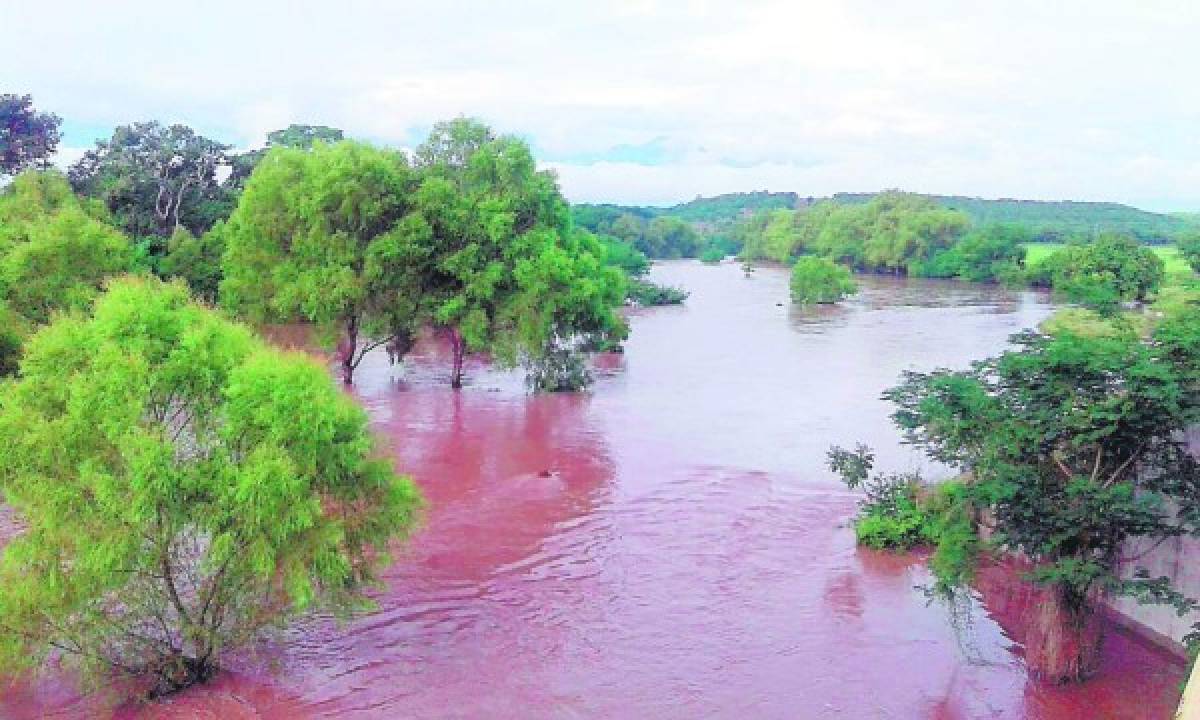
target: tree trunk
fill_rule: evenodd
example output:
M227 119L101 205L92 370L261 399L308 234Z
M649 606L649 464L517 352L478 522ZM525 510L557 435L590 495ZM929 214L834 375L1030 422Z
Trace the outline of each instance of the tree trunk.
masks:
M449 335L453 357L453 364L451 382L451 387L456 390L461 389L462 385L464 360L465 360L465 342L458 328L454 327L449 329Z
M346 330L346 335L339 353L342 371L342 378L345 385L353 385L353 376L355 368L355 357L358 342L358 328L357 317L352 317L347 321Z
M1026 662L1032 674L1046 681L1057 684L1082 681L1094 674L1098 667L1103 636L1100 616L1093 602L1076 603L1067 601L1060 589L1050 587L1031 604L1026 640Z
M216 675L217 666L210 661L179 655L169 659L157 671L157 682L148 694L151 699L157 699L178 692L194 685L205 683L210 680Z

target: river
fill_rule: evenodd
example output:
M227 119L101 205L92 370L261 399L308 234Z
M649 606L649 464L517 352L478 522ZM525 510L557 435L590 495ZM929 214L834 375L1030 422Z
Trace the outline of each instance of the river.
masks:
M468 386L456 394L445 385L449 362L439 346L421 346L402 370L373 355L364 362L355 391L402 470L413 474L431 503L422 529L388 572L377 611L344 624L307 618L242 658L213 683L152 706L121 705L117 716L307 718L1027 718L1038 720L1171 717L1183 671L1172 657L1114 627L1099 676L1083 686L1051 688L1028 678L1010 618L1021 611L997 581L952 625L946 607L929 603L919 587L931 580L919 555L893 555L857 549L848 524L857 498L836 484L823 462L829 444L864 441L876 448L881 469L920 469L935 479L946 471L901 445L879 395L906 369L962 366L1004 348L1007 336L1046 317L1051 307L1037 294L945 281L861 277L862 293L838 306L802 309L789 305L785 270L761 267L748 276L734 263L671 262L655 265L654 278L692 291L686 305L633 311L626 353L597 360L598 379L590 394L527 397L518 374L470 365ZM37 682L12 685L0 700L0 718L85 717L109 701L77 694L65 678L53 674Z

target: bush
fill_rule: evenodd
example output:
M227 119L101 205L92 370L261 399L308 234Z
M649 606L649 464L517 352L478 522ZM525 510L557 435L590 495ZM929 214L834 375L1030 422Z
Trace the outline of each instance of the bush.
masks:
M562 344L554 344L537 357L526 359L526 385L531 392L578 392L588 387L593 379L587 363L587 357L581 349Z
M703 263L716 264L723 260L726 254L721 248L714 246L710 246L701 253L699 258Z
M813 256L807 256L799 259L792 269L790 285L792 300L797 303L804 304L816 303L820 304L833 303L857 291L857 287L849 270L826 259Z
M629 299L641 306L654 306L682 304L687 298L689 293L681 289L662 285L639 279L632 279L629 284L627 294Z

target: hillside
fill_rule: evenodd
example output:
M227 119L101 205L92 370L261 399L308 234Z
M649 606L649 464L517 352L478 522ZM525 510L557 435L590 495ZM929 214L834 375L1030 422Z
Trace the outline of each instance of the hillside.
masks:
M1166 243L1175 234L1196 222L1194 215L1153 213L1117 203L1065 201L1054 202L1011 199L986 199L961 196L930 195L935 201L946 207L963 211L977 224L1004 222L1027 225L1041 241L1053 242L1109 230L1130 233L1145 243ZM727 226L740 218L770 209L803 207L823 198L800 197L797 193L764 191L703 197L669 207L623 206L608 204L583 204L572 207L577 224L590 229L606 228L623 214L634 215L641 223L660 216L673 216L692 223L702 230L714 230ZM829 199L841 203L866 203L877 193L838 193Z

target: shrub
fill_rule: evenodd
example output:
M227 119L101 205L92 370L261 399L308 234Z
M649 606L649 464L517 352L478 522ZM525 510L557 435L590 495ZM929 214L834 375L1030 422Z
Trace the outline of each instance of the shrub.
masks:
M849 270L826 259L813 256L807 256L799 259L792 269L790 285L792 300L797 303L804 304L816 303L821 304L833 303L856 291L857 287Z
M682 304L687 298L689 293L679 288L662 285L639 279L631 279L627 291L629 299L641 306L653 306Z
M723 260L726 254L721 248L714 246L710 246L701 253L699 258L702 262L710 264L715 264Z

